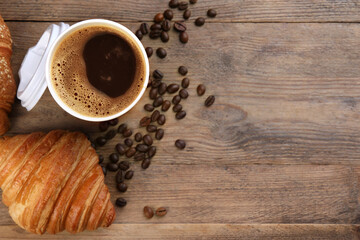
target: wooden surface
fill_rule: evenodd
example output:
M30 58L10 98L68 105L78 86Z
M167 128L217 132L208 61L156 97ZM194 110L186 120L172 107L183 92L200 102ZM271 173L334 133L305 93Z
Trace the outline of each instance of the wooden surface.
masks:
M278 1L199 0L198 4L191 6L194 15L188 23L190 40L187 45L180 44L174 32L170 33L170 42L166 44L146 38L142 41L145 46L165 46L169 55L164 61L154 56L150 59L152 69L158 68L165 73L165 82L180 82L182 78L176 73L179 65L188 65L191 82L189 99L183 104L188 113L186 119L177 122L171 113L167 115L166 134L161 144L150 168L143 172L136 163L133 167L136 171L134 179L129 183L129 190L124 194L118 194L114 184L114 174L109 174L106 180L112 194L112 201L123 195L129 202L125 209L117 209L117 220L109 229L87 232L74 236L65 233L55 236L45 235L41 238L112 239L125 238L150 239L154 238L254 239L360 239L360 229L360 96L360 1L321 0L317 1ZM53 22L64 21L71 23L85 19L99 17L118 21L133 30L137 29L141 21L151 21L153 14L167 8L166 0L110 1L64 1L34 0L21 1L9 0L0 2L0 12L7 21L14 39L13 69L17 72L27 49L35 44L47 26ZM97 125L74 119L59 108L47 91L36 107L29 113L17 101L11 114L12 125L10 135L59 128L85 131L93 137L98 136ZM39 238L18 228L9 217L7 208L0 204L0 238L11 239ZM148 100L147 93L137 106L119 120L137 129L139 119L146 114L141 108ZM155 207L166 206L169 210L167 217L148 220L142 216L142 209L146 204ZM195 90L198 83L205 83L209 94L217 95L216 104L208 109L202 106L204 99L196 96ZM192 25L193 19L205 15L207 8L217 8L218 17L210 20L201 29ZM112 153L114 145L122 139L118 136L98 151L106 155ZM183 151L177 151L173 145L177 138L186 139L188 147ZM176 20L181 18L180 12L176 11Z

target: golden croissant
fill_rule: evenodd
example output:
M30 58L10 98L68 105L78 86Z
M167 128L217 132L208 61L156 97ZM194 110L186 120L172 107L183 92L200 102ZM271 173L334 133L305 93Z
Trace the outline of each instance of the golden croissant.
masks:
M10 122L8 118L8 114L11 110L11 106L12 106L16 92L16 86L12 72L10 61L12 53L12 41L11 37L10 32L4 21L0 15L0 135L3 135L8 130L10 126Z
M10 216L19 226L32 233L42 234L46 232L54 234L66 230L71 233L76 233L86 230L94 230L100 227L109 227L115 218L115 209L110 200L110 194L104 182L104 175L102 169L98 163L98 157L85 135L78 132L71 132L60 130L55 130L46 134L41 132L18 136L0 138L0 186L3 191L2 198L5 205L9 207Z

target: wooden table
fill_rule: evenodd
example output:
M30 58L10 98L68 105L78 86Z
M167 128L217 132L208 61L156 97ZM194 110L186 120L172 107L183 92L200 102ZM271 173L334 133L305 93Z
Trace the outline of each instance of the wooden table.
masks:
M67 234L36 236L25 232L14 224L5 205L0 204L0 239L37 239L116 239L125 238L150 239L154 238L173 239L273 239L358 239L360 235L360 206L359 202L360 150L360 0L241 0L199 0L198 4L191 6L192 16L188 23L190 41L185 46L178 41L176 33L170 32L170 42L166 44L144 37L143 46L164 47L168 50L168 57L162 60L153 55L150 69L160 68L165 74L165 82L179 82L183 78L176 72L179 65L188 65L191 82L189 99L183 104L188 113L186 119L177 122L169 111L165 128L166 134L149 169L143 172L137 163L133 167L136 172L126 194L119 194L114 185L114 174L108 174L107 181L113 200L122 195L129 201L124 209L118 209L115 223L108 229L82 233L75 236ZM13 68L16 74L28 48L34 45L50 23L62 21L72 23L91 18L105 18L119 22L135 31L141 22L150 22L155 14L167 8L167 0L139 0L135 1L93 0L25 0L1 0L0 12L9 25L14 42ZM98 136L97 124L89 123L73 118L60 109L47 91L32 112L27 112L17 101L11 114L11 135L60 128L85 131L93 137ZM136 130L140 118L146 114L142 107L149 99L145 96L136 107L120 119ZM204 97L198 98L195 93L196 85L205 83L209 94L217 95L216 104L207 110L203 105ZM165 206L170 210L165 217L147 220L141 212L145 205L156 207ZM208 8L215 8L218 12L216 19L209 19L201 29L193 25L194 18L205 15ZM98 151L108 156L120 140L119 136ZM183 151L175 150L174 141L179 138L186 139L188 147ZM181 19L181 14L177 9L175 19Z

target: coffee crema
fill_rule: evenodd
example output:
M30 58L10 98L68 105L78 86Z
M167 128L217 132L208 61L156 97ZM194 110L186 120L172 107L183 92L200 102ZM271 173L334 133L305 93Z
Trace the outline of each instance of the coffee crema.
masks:
M130 105L137 98L141 91L145 82L146 71L145 60L142 55L141 50L136 44L134 40L121 31L110 26L98 25L90 25L74 31L68 34L59 44L51 60L51 72L52 84L56 92L63 102L75 111L82 115L92 117L106 117L120 112Z

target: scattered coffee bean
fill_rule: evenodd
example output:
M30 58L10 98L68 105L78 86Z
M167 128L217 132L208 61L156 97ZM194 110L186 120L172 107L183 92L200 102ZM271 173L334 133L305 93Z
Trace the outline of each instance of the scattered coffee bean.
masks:
M180 111L176 113L176 118L179 120L185 118L186 114L187 113L183 110Z
M162 106L161 110L165 112L171 107L171 102L169 100L165 100L162 105Z
M114 163L108 163L107 165L107 169L112 172L114 172L118 170L118 165Z
M118 133L122 133L120 134L124 133L124 132L127 128L127 124L123 123L125 124L121 124L118 128Z
M149 93L149 95L150 99L154 100L154 98L155 100L158 94L158 89L156 88L152 88Z
M107 168L105 166L101 166L104 176L108 175L107 174Z
M181 43L187 43L189 39L187 32L181 32L179 36L179 39Z
M157 88L161 85L162 81L160 80L156 80L152 81L152 86L153 88Z
M156 23L160 23L164 20L164 16L163 13L157 13L154 18L154 22Z
M209 9L207 12L207 14L208 16L213 18L216 17L217 13L216 10L212 9Z
M129 180L133 178L134 172L135 171L130 170L126 172L125 175L125 179Z
M173 107L173 111L176 112L180 112L182 109L183 108L181 104L177 104Z
M146 158L145 153L137 152L134 156L134 161L142 161Z
M117 163L119 160L119 154L115 153L111 153L113 154L110 154L109 159L112 163Z
M165 18L165 19L172 20L174 15L172 10L170 9L166 9L168 10L165 10L163 14Z
M146 47L145 51L146 51L147 56L150 58L153 54L153 48L151 47Z
M153 122L157 121L158 117L160 116L160 112L157 110L156 110L152 113L151 118L151 122Z
M119 120L116 118L114 119L108 121L108 122L110 126L116 126L118 124Z
M166 121L166 119L165 115L161 114L158 119L157 122L159 125L164 125Z
M154 110L154 106L151 104L145 104L144 107L145 110L149 112L152 112Z
M151 136L148 134L146 134L145 136L144 134L143 141L146 145L151 146L153 144L153 140Z
M164 134L164 130L160 128L156 131L155 137L157 140L161 140L163 138Z
M125 145L129 147L131 147L133 144L133 140L129 138L126 138L124 141Z
M156 52L158 57L162 59L166 57L167 55L167 53L165 49L160 47L161 48L158 48Z
M98 157L99 161L99 165L100 164L104 161L104 156L103 155L99 155Z
M208 107L209 107L214 104L215 100L215 96L213 95L209 96L205 101L205 106Z
M115 146L116 151L121 155L124 155L126 152L126 148L123 144L119 143Z
M181 10L186 10L188 7L188 3L189 2L181 1L178 6L178 9Z
M152 30L149 35L150 38L152 39L156 39L160 37L161 35L161 30Z
M204 84L200 84L199 86L198 84L197 91L198 96L201 96L205 94L206 90L206 88Z
M179 4L179 1L177 0L170 0L169 3L169 7L173 8L177 8Z
M205 19L202 17L200 17L195 20L195 25L198 26L203 26L205 23Z
M176 92L179 90L180 86L177 84L170 84L167 88L167 92L171 94Z
M177 95L173 97L172 102L174 105L179 104L181 101L181 97L178 95Z
M126 152L126 157L130 158L134 156L136 152L136 149L134 147L130 147Z
M143 127L147 126L151 123L151 119L148 117L147 116L143 117L140 121L140 126Z
M162 30L165 30L163 31L168 32L171 28L171 24L170 20L165 20L162 24Z
M134 136L136 142L140 142L142 139L142 134L139 132L135 134L135 138Z
M174 29L178 31L178 32L182 32L186 31L187 28L185 23L184 22L180 22L178 21L174 23Z
M158 128L154 125L148 125L146 129L147 129L148 132L155 132L157 129Z
M155 213L157 216L161 217L166 215L167 213L167 212L166 208L162 207L161 207L157 209Z
M118 186L117 187L118 191L122 192L126 192L128 188L127 184L125 183L120 183L116 185Z
M156 147L155 146L151 146L149 149L148 153L147 153L149 158L152 158L156 153Z
M190 0L190 2L189 0L190 4L196 4L197 2L197 0Z
M140 31L142 30L137 30L135 33L135 34L139 40L142 40L143 36L142 32Z
M188 10L185 10L183 14L183 18L187 20L188 19L191 17L191 10L187 9Z
M153 105L154 107L158 107L162 105L163 103L163 98L160 96L159 96L154 100Z
M181 89L183 90L180 90L179 94L182 99L187 99L189 95L187 90L185 89Z
M121 161L118 166L120 170L121 169L123 171L125 171L129 169L130 167L130 163L127 161Z
M125 182L124 181L124 175L122 170L119 170L116 175L115 178L117 184Z
M136 146L136 150L139 152L145 153L146 152L149 150L149 146L145 144L139 144Z
M162 27L161 24L157 23L153 24L152 24L150 28L152 30L161 30Z
M117 198L115 204L117 205L115 206L122 207L126 206L127 202L124 198Z
M186 146L186 142L183 140L178 139L178 140L175 141L175 146L179 149L184 149Z
M143 35L145 35L149 33L150 32L150 28L148 24L146 23L142 23L140 26L140 30Z
M130 137L132 134L132 130L128 129L127 129L123 132L123 136L126 137Z
M104 137L100 137L96 138L96 144L99 146L103 146L107 143L107 139Z
M163 43L164 42L168 42L169 40L169 36L167 32L165 31L164 30L161 34L161 37L160 37Z
M147 158L143 160L141 166L143 169L147 169L150 165L151 164L151 160L148 158Z
M116 135L116 131L115 130L111 130L107 132L105 136L105 138L110 140L111 139L115 137Z
M153 76L156 80L160 80L163 79L164 75L163 72L157 69L153 71Z
M158 92L161 96L162 95L166 92L167 88L167 84L165 83L161 83L159 87L158 88Z
M154 215L153 209L151 207L147 206L145 206L143 210L144 214L146 218L151 219ZM171 2L174 0L170 1Z
M109 123L106 121L107 122L103 122L99 123L99 129L101 132L105 132L109 127Z
M178 72L182 75L184 76L188 73L188 69L184 66L181 66L178 68Z
M188 78L184 78L182 81L181 86L184 88L188 88L190 84L190 80Z

